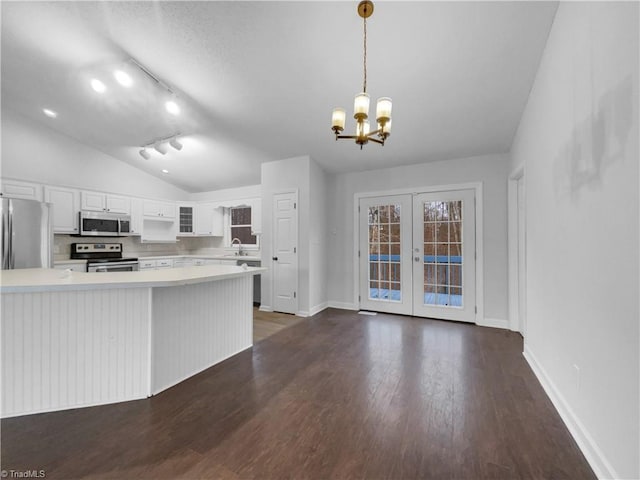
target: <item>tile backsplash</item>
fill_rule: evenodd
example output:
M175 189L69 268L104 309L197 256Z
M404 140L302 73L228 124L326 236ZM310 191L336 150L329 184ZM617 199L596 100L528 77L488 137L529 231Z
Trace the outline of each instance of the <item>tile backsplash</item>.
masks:
M69 260L72 243L123 243L123 257L137 257L171 255L218 255L232 252L232 248L224 248L222 237L180 237L176 243L141 243L139 236L121 237L116 238L110 237L78 237L55 234L54 239L54 261ZM252 255L260 256L260 251L251 251Z

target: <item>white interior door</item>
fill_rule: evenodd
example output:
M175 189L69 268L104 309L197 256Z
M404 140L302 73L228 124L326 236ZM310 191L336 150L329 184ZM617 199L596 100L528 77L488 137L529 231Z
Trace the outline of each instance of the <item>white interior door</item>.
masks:
M297 291L298 277L297 247L298 239L297 192L288 192L273 195L273 216L274 220L273 231L273 237L274 241L272 262L273 270L273 291L274 298L273 307L274 311L295 314L298 309Z
M360 200L359 207L360 301L361 309L393 313L411 315L412 311L411 262L411 224L412 220L411 209L411 194L384 197L364 198Z
M460 190L413 195L413 315L425 317L471 322L475 322L475 195L473 190Z

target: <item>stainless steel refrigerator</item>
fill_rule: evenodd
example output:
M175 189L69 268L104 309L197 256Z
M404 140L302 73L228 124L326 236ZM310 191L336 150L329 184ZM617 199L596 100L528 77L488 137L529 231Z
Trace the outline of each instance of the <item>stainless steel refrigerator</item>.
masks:
M41 268L53 268L53 243L52 204L32 200L5 198L1 198L1 213L2 221L0 235L2 263L2 269Z

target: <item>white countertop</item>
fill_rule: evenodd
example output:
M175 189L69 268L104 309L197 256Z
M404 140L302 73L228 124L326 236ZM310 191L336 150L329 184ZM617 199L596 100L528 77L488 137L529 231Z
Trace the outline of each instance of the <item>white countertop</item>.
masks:
M144 256L138 257L138 260L176 259L203 259L226 260L257 261L261 261L261 257L257 256L220 255L154 255L150 256ZM80 263L86 263L87 259L64 259L62 260L55 260L54 265Z
M138 257L138 260L172 259L204 259L227 260L261 261L261 257L257 256L253 256L225 255L153 255L149 256L142 256Z
M39 268L10 270L2 270L0 276L0 293L38 292L64 290L86 290L124 288L162 287L183 285L222 280L247 275L253 275L265 272L267 268L255 267L243 267L232 265L212 265L130 272L106 272L102 273L70 272L58 269L43 269Z

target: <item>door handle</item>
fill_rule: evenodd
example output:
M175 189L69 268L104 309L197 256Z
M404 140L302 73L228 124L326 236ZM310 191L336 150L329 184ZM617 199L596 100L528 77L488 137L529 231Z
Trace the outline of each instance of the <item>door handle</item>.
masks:
M420 258L421 257L418 256L414 257L415 262L420 262Z
M272 257L273 262L274 261L278 261L278 257Z

